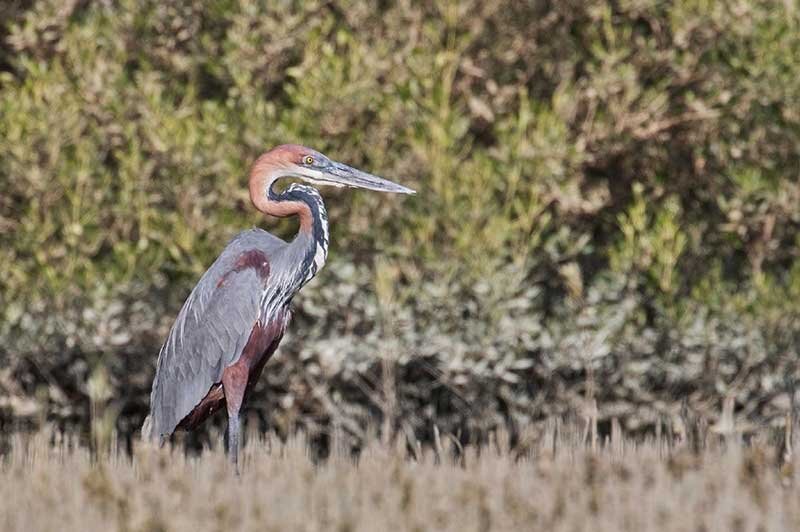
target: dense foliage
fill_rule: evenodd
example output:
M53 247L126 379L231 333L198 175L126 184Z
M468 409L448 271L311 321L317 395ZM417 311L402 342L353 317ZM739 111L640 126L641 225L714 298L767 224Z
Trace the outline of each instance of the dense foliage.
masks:
M695 0L677 3L505 1L374 2L42 0L5 5L0 47L0 411L3 418L85 421L93 409L125 433L142 422L157 349L190 287L234 233L255 223L288 237L295 227L265 220L250 207L244 182L247 166L264 148L294 141L418 189L417 197L401 198L351 191L326 191L334 237L328 267L296 300L296 317L278 357L270 363L250 409L266 423L287 431L299 423L314 432L333 423L358 436L370 422L424 434L437 422L443 430L463 434L573 410L590 411L595 397L601 421L616 416L630 427L679 419L682 410L714 421L725 398L733 398L738 417L766 423L786 408L798 373L800 326L800 106L800 11L792 2Z

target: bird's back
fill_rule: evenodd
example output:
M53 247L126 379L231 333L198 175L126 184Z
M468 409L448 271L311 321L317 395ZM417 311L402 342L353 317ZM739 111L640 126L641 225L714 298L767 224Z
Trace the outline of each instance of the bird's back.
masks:
M240 357L259 314L260 302L270 276L271 266L287 246L286 242L258 228L239 233L231 240L217 259L202 276L183 305L160 351L152 389L150 411L142 430L145 438L157 439L172 433L178 425L204 398L212 386L220 382L225 368L235 363Z

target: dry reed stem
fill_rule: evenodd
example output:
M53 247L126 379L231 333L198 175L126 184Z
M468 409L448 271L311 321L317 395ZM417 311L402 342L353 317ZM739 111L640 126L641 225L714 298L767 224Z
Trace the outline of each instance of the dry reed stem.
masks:
M102 453L95 461L91 452L68 437L55 441L43 434L27 438L13 436L10 451L0 462L0 530L11 532L38 530L122 531L269 530L440 530L657 531L771 531L800 529L800 493L794 469L781 466L780 451L761 446L726 445L694 452L682 447L672 451L652 438L643 442L624 438L616 424L609 443L594 450L583 442L583 426L551 420L541 430L525 429L525 450L511 449L509 436L499 432L479 454L473 445L459 450L458 456L444 453L440 442L435 450L422 447L418 441L388 447L375 438L354 458L344 445L335 445L330 459L316 466L310 457L306 440L300 435L282 443L253 434L243 452L242 478L234 478L220 449L208 450L196 457L172 450L137 446L133 458L119 452Z

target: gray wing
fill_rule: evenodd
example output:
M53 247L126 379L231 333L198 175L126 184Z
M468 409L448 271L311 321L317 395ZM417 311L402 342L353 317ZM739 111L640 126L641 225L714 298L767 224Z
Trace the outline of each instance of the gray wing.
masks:
M268 277L269 264L257 266L236 261L254 250L244 236L247 232L236 238L202 277L185 302L159 354L156 372L151 393L150 412L143 428L143 437L158 439L173 432L178 424L198 405L213 385L221 381L223 370L239 359L259 314L260 299Z

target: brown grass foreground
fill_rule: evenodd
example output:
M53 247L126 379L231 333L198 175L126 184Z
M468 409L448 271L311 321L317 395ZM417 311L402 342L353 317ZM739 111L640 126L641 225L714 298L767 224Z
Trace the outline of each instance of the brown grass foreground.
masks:
M553 424L531 437L523 452L510 449L503 434L482 449L467 448L457 460L449 452L372 444L356 458L338 450L325 463L315 465L301 436L284 443L252 436L245 449L242 477L234 477L221 450L208 450L196 457L175 451L137 447L133 457L114 452L94 461L87 449L66 441L53 444L47 436L16 437L0 465L0 530L7 532L45 530L118 531L275 530L455 530L741 531L800 530L799 477L789 461L782 464L775 446L752 442L747 446L714 441L697 453L659 441L610 440L594 452L581 443L578 429L561 429L556 437Z

